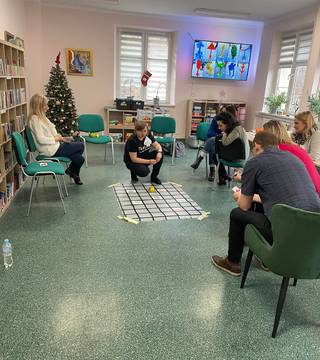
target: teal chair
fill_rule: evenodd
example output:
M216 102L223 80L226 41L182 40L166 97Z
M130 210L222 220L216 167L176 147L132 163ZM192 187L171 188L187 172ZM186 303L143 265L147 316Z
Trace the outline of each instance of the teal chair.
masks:
M310 212L298 209L285 205L274 205L272 211L272 221L273 243L271 246L253 225L247 225L245 233L245 241L249 248L244 271L241 283L243 289L250 266L253 254L254 254L274 273L282 276L282 283L278 300L275 319L272 334L273 339L276 335L287 291L290 278L294 279L294 287L299 279L320 279L320 243L319 239L320 229L320 213Z
M82 132L89 133L102 133L98 138L87 136L80 136L84 140L85 148L85 155L86 167L88 167L88 161L86 143L90 143L98 145L105 145L105 155L104 159L106 162L107 150L107 144L111 142L112 160L113 165L114 163L114 151L113 138L110 136L104 134L104 122L102 116L95 114L83 114L78 117L78 130Z
M61 177L64 183L66 190L66 187L63 176L65 172L63 165L58 162L53 161L45 159L41 161L29 162L27 160L27 152L23 138L19 132L12 132L12 139L15 146L14 147L16 153L17 161L20 166L24 175L28 177L32 177L32 181L27 215L29 217L32 200L32 196L34 191L35 185L39 182L39 177L48 175L53 176L56 181L60 197L63 206L64 214L66 211L63 199L63 194L61 185L59 181L59 177Z
M176 140L174 136L174 135L176 131L176 123L175 119L171 117L161 116L155 116L152 120L151 126L151 130L152 132L155 136L156 141L162 145L163 144L168 144L172 145L172 166L174 163L175 150L176 144ZM168 134L172 136L165 136Z
M225 166L227 167L227 173L230 179L231 178L232 180L231 169L243 169L245 164L246 160L245 160L229 161L223 159L219 159L219 162ZM228 186L230 189L230 182L232 181L228 181Z
M33 158L38 161L45 160L50 160L62 163L67 168L71 160L69 157L55 156L57 157L52 156L52 157L39 154L40 155L34 156L34 153L37 151L33 136L31 129L27 126L26 125L25 131L26 137L26 141L28 149L32 155ZM68 192L66 187L66 194L68 197Z
M210 123L208 122L201 122L203 123L199 123L197 127L196 137L199 142L201 141L202 143L198 145L197 157L195 158L198 158L200 152L204 147L204 142L208 139L207 137L208 131L210 127ZM206 154L206 160L205 158L206 164L206 178L208 178L208 157Z

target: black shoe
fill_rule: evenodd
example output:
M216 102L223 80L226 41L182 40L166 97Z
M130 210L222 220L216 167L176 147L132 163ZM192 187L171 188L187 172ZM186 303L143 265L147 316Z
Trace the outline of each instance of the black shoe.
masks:
M208 181L213 182L215 177L215 167L210 167L210 171L208 179Z
M77 175L73 176L73 177L75 184L79 185L83 185L83 184L81 180L79 175Z
M202 155L201 157L200 155L195 161L194 163L190 165L195 171L199 166L201 162L203 159Z
M226 179L225 181L224 177L219 177L219 179L217 183L219 186L226 185Z
M137 176L135 175L131 175L131 183L134 184L138 183L138 181L139 181Z
M154 184L161 185L162 183L160 179L156 177L151 177L151 182Z

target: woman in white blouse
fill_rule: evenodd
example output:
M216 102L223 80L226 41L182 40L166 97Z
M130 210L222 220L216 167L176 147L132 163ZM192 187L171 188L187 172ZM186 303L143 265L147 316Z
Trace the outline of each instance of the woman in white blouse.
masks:
M32 132L37 150L42 155L50 157L60 156L70 157L71 162L66 172L74 181L77 185L82 185L79 174L80 174L80 169L84 162L83 154L84 150L84 144L80 142L71 142L73 138L63 137L59 134L57 132L55 127L46 116L46 113L48 109L47 99L44 95L34 94L30 101L30 107L28 119L28 125Z
M294 124L294 128L295 132L292 135L293 141L305 149L314 161L320 161L320 130L315 122L311 112L309 110L304 112L298 113L295 117Z

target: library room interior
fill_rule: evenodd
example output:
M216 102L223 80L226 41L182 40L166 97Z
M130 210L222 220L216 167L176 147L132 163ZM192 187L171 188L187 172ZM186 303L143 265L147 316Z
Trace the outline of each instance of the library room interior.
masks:
M320 0L197 0L134 0L0 0L0 238L3 261L0 268L1 360L107 359L132 360L289 359L320 360L319 330L320 263Z

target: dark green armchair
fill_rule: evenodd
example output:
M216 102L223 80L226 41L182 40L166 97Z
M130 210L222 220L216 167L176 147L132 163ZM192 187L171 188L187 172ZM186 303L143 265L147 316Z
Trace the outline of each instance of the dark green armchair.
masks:
M269 244L254 226L248 225L245 232L245 241L249 248L244 271L241 283L243 289L250 266L253 254L254 254L273 272L283 277L277 306L275 319L272 334L273 339L276 335L287 291L290 278L294 278L294 285L296 285L298 279L320 279L320 213L310 212L298 209L285 205L275 205L272 210L272 221L273 245Z

